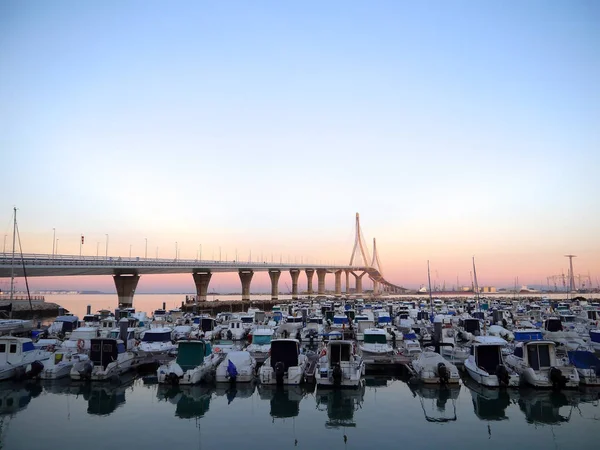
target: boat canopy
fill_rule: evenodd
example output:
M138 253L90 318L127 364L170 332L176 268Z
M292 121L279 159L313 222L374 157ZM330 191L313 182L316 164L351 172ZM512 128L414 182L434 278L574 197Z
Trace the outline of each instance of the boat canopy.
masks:
M553 332L563 331L563 327L561 321L558 317L551 317L547 319L546 320L544 324L544 328L546 331Z
M384 332L375 332L372 330L365 330L364 335L364 343L367 344L386 344L387 340ZM375 330L378 331L380 330Z
M600 359L591 352L587 351L568 351L569 362L579 369L589 369L595 366L597 375L600 375Z
M501 347L494 345L481 345L477 346L472 347L475 354L475 361L478 367L483 368L487 373L491 375L495 375L498 366L502 364Z
M347 324L349 323L348 318L346 315L335 315L333 318L333 323L336 324Z
M142 341L145 342L167 342L172 340L171 335L171 329L160 329L158 330L149 330L145 332Z
M521 342L525 341L538 340L543 340L542 331L535 329L526 329L524 330L514 330L513 333L516 341Z
M123 342L115 339L91 339L90 359L95 365L99 365L106 369L106 366L117 359L119 353L123 353L124 349ZM119 342L121 347L119 349Z
M349 341L330 341L329 346L329 361L330 365L337 364L341 362L345 362L349 361L352 353L352 343Z
M256 331L252 336L252 343L256 345L266 345L270 343L272 338L272 333L268 335L266 334L256 334Z
M286 372L289 367L298 366L298 356L299 348L298 341L294 339L278 339L271 341L271 366L274 370L276 364L283 361Z
M179 342L178 346L177 363L181 368L184 371L190 370L202 364L208 350L210 353L210 348L207 348L207 342L200 340L198 341L185 341Z

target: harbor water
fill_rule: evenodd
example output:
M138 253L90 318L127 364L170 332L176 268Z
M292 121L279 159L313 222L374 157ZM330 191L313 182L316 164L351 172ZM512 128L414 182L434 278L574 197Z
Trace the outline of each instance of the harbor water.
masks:
M236 449L367 449L439 449L443 448L488 449L597 449L600 441L600 423L599 390L553 392L529 390L491 390L471 385L448 389L413 386L393 377L367 377L364 386L356 390L325 390L302 386L220 385L202 385L187 387L172 387L148 383L142 376L122 377L120 384L78 383L67 380L52 383L38 382L28 384L0 383L0 448L14 450L84 447L88 450L112 448L131 449Z

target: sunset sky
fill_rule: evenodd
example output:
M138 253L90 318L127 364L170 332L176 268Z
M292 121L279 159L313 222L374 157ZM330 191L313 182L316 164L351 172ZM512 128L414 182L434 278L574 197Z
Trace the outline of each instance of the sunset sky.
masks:
M537 284L568 269L567 253L575 254L575 273L590 274L595 285L600 275L600 1L302 1L226 1L4 1L0 3L0 146L3 161L0 182L0 231L11 248L13 206L17 206L23 250L28 253L52 253L54 227L60 254L79 254L79 235L85 235L84 255L104 255L107 233L112 256L144 256L146 237L149 257L174 258L176 242L182 258L196 259L201 244L203 259L226 258L275 260L348 263L354 240L354 215L358 210L368 244L376 237L386 279L413 288L427 282L427 260L431 260L432 282L470 284L471 256L476 256L479 285ZM115 289L109 277L31 279L32 288ZM193 291L191 276L143 276L137 292ZM214 275L210 290L240 291L238 275ZM268 289L268 275L255 275L253 291ZM287 275L281 277L280 290L291 284Z

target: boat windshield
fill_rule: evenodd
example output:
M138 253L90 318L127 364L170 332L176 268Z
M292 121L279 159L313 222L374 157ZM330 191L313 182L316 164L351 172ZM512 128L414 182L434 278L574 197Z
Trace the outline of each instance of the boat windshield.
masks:
M171 341L171 335L170 331L167 331L163 332L146 332L142 340L144 342L166 342Z
M383 334L373 334L365 333L364 336L364 343L367 344L385 344L386 342L386 336Z
M271 341L271 336L265 335L253 335L252 338L252 343L258 345L266 345L270 343Z
M253 323L254 319L254 317L252 316L244 316L240 318L243 323Z
M335 316L333 319L333 323L336 324L348 324L348 320L347 316L343 315L345 316Z
M194 368L203 363L205 352L205 344L202 342L196 342L192 343L180 343L178 347L178 352L176 361L183 371L186 371Z

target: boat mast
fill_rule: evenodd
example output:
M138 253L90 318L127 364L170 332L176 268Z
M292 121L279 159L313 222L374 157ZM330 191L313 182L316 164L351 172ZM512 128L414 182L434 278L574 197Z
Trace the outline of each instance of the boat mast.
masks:
M477 279L475 264L474 255L472 259L473 265L473 271L475 288L476 298L477 309L480 310L480 301L478 284Z
M430 267L429 260L427 261L428 273L428 289L429 293L430 303L431 314L433 315L433 302L431 288L430 269Z
M12 304L14 293L14 268L16 237L16 217L17 209L18 208L14 207L14 212L13 217L14 215L13 226L13 236L12 249L11 270L11 274L10 295L10 300Z

